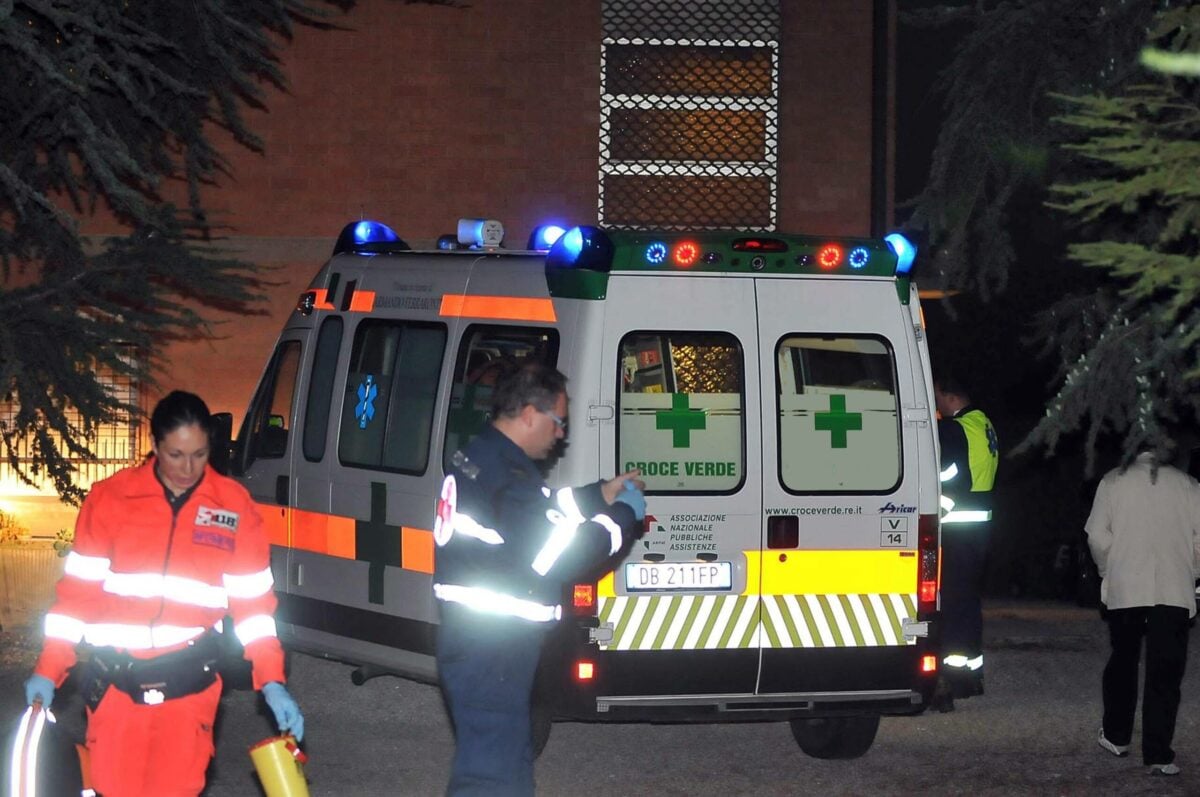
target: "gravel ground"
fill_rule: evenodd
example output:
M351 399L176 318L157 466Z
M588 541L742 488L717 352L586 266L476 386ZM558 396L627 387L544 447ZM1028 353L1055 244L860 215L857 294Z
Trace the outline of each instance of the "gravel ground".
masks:
M989 601L986 608L987 696L960 702L954 713L884 719L872 751L854 761L821 761L805 757L795 746L785 722L696 725L557 723L536 771L540 795L790 795L799 793L843 795L1200 795L1200 670L1195 649L1187 670L1175 744L1183 774L1176 778L1149 777L1136 754L1121 760L1103 753L1094 743L1100 716L1099 681L1107 650L1106 630L1095 611L1061 603ZM313 796L435 795L443 792L453 740L437 689L392 677L375 678L359 688L350 684L350 665L294 654L291 663L291 688L304 709L307 726L308 775ZM218 727L218 754L206 793L211 796L262 797L245 749L273 731L255 694L231 689L225 697ZM37 634L24 625L0 631L0 718L16 718L21 707L21 684L37 653ZM81 708L69 685L55 701L62 723L71 730L81 731Z

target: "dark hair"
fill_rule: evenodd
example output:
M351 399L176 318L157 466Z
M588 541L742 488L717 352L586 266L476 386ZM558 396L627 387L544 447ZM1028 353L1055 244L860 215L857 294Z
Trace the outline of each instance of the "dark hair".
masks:
M933 382L935 389L946 394L958 396L969 401L969 394L962 382L952 373L946 373L946 374L934 377Z
M150 424L152 436L156 443L161 442L166 435L182 426L196 424L207 434L211 435L211 414L205 402L197 395L183 391L177 390L171 392L157 403L151 415Z
M495 418L516 417L526 405L532 405L540 411L552 411L558 395L565 394L567 378L555 368L539 363L530 363L503 377L496 387L492 399L492 413Z

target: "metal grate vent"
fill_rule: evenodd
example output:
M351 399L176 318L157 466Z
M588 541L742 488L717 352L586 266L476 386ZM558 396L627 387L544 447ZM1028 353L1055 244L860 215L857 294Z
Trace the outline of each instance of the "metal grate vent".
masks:
M777 215L778 2L718 2L714 0L676 0L672 2L606 0L603 5L599 220L603 226L619 228L703 229L708 228L775 229Z

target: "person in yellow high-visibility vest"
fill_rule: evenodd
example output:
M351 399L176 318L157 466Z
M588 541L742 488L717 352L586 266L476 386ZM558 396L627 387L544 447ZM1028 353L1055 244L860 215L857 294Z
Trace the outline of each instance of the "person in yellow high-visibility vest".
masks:
M953 710L953 699L983 694L983 667L981 593L992 511L992 492L999 461L998 439L994 426L986 415L972 404L969 394L953 376L945 375L934 381L935 398L939 417L938 427L940 447L942 561L941 574L941 676L932 707L942 711Z

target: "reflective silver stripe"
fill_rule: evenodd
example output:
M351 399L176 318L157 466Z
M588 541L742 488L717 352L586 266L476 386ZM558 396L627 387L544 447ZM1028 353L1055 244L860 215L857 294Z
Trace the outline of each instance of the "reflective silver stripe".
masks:
M10 776L10 784L8 792L12 797L37 797L37 756L41 738L46 722L55 723L56 719L48 707L35 708L29 705L21 718L14 742L9 764ZM21 788L23 780L24 789Z
M226 608L228 604L225 587L208 584L198 580L152 572L150 573L111 573L104 581L103 588L105 592L126 597L151 598L161 598L179 603L207 608Z
M615 554L620 548L623 542L623 536L620 526L606 514L597 514L591 518L592 521L598 523L606 529L610 535L610 555Z
M950 498L944 494L940 496L939 503L942 510L949 512L953 510L955 502Z
M267 594L273 587L273 575L269 567L261 571L246 575L239 575L223 574L223 582L229 598L240 599L251 599Z
M972 658L959 654L952 654L944 657L943 662L945 666L957 669L967 669L971 671L979 670L983 665L983 655Z
M277 637L277 633L275 621L270 615L263 614L249 617L236 624L234 628L235 635L244 646L260 639Z
M466 514L455 512L451 522L453 531L478 540L490 545L499 545L504 543L504 539L497 530L484 526Z
M78 644L83 638L86 626L85 622L66 615L48 613L44 620L44 633L46 637L60 639L73 644Z
M483 588L434 583L434 595L442 601L460 604L484 613L497 615L517 617L535 622L549 622L561 618L562 611L559 605L545 605L515 597Z
M570 488L561 488L557 494L557 502L560 508L547 510L546 517L553 523L553 529L549 537L532 562L532 569L543 577L567 549L573 540L580 524L585 520L577 506Z
M64 564L64 573L82 580L91 581L102 581L110 574L111 560L105 557L86 556L70 551Z
M88 623L84 633L84 640L90 644L98 646L111 646L134 650L144 650L174 646L195 638L204 633L206 629L202 627L184 627L167 625L155 626L109 623Z
M958 474L957 464L952 462L949 467L940 472L940 481L945 482L955 478Z
M968 523L990 521L993 513L989 510L958 510L947 513L941 520L942 524Z

